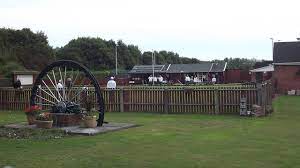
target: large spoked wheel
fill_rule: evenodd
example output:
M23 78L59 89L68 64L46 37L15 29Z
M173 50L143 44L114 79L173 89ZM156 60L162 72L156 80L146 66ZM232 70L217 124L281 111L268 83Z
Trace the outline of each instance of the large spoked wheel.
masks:
M31 106L37 105L44 111L55 113L79 113L87 110L87 108L93 108L99 112L99 116L97 125L102 126L104 119L104 103L99 84L94 76L90 72L86 67L74 61L66 60L63 60L54 62L46 67L37 77L34 83L32 90L30 101ZM94 103L86 103L91 101L92 99Z

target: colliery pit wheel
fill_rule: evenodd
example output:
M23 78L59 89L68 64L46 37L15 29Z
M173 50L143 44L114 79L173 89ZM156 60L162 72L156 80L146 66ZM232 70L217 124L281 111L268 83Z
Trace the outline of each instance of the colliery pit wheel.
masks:
M97 126L102 126L104 119L104 103L99 84L96 79L86 67L74 61L66 60L61 60L52 63L40 72L35 81L33 86L31 95L30 100L30 105L32 106L36 105L41 107L41 111L53 113L73 113L77 114L87 110L89 108L93 108L99 112L99 116L97 122ZM90 106L85 102L93 100L92 107L86 107Z

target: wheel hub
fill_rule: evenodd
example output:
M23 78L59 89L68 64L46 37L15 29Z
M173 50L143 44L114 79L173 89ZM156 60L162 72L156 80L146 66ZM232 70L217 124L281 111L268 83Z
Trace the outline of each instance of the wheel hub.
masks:
M66 103L62 101L61 101L57 103L54 107L56 113L65 113L67 109Z

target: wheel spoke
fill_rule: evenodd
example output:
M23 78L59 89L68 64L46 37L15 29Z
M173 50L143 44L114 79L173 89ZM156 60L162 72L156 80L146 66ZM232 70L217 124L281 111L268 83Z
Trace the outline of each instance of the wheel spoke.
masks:
M58 102L60 101L54 96L53 97L53 93L51 94L46 91L45 91L42 87L40 88L39 89L48 95L53 98Z
M87 89L83 88L78 92L77 92L75 96L74 95L70 101L73 101L74 97L75 98L81 93Z
M40 103L36 103L37 105L46 106L53 106L53 104L48 104Z
M72 92L72 89L75 84L75 83L77 80L79 73L78 69L77 72L77 73L74 80L72 78L71 87L69 89L68 96L67 94L69 101L70 99L69 100L70 97L70 92Z
M38 95L35 95L38 97L46 101L55 105L55 103L45 98Z
M61 96L62 97L59 92L56 85L55 86L49 75L47 74L48 79L49 79L52 84L54 88L57 92L60 100L61 100ZM59 100L58 99L58 101L59 101Z
M84 83L85 79L85 77L84 75L79 85L79 87L81 87L85 85Z
M77 73L74 80L73 81L72 86L75 85L76 82L80 72L79 71L78 69L77 72Z
M59 66L58 68L59 70L60 80L62 83L63 85L63 80L61 70ZM64 91L63 92L63 100L65 100L65 98ZM64 84L62 89L64 90L64 87L65 87Z
M64 68L64 75L63 84L64 88L63 86L63 92L65 100L67 100L66 93L66 65Z
M55 86L54 85L56 92L57 90L59 96L60 102L62 100L62 96L61 96L57 87L57 82L54 71L53 69L52 72L54 78Z
M80 91L75 94L77 95L73 96L73 98L69 101L74 101L72 100L78 96L78 95L84 91L88 91L88 87L89 83L86 87L86 85L81 85L79 88L79 89ZM82 83L82 82L81 81L81 83ZM91 83L91 82L90 81L90 83ZM82 86L83 87L81 87L81 86ZM81 88L81 91L80 89ZM87 88L87 89L86 90L86 88Z
M53 98L57 100L58 103L59 101L56 97L48 86L44 81L43 79L42 81L43 83L50 92L52 95L52 96L47 92L43 89L42 90L42 86L40 89Z
M69 78L67 78L67 83L68 81L67 85L68 85L66 93L66 99L69 100L69 96L73 83L72 85L74 78L74 71L73 70L75 69L71 68L72 69L69 75ZM71 80L68 80L69 79Z
M83 78L81 80L80 84L79 84L79 87L76 87L76 88L79 88L80 91L80 88L82 88L84 86L84 79L85 79L83 75ZM78 90L78 89L75 90L75 94L77 95L75 97L79 95L77 93L78 91L76 92L76 90ZM74 99L74 97L70 101L72 101ZM80 92L81 92L81 91Z
M72 80L74 76L74 72L72 67L71 75L72 73L71 78Z

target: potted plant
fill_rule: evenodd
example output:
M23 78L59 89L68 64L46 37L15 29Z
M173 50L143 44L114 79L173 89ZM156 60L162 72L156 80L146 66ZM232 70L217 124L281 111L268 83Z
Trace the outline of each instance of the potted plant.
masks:
M36 118L36 116L40 113L38 112L42 109L38 106L36 105L32 106L31 106L25 109L25 113L27 117L28 124L31 125L35 124Z
M97 119L96 115L85 115L83 119L84 123L84 126L88 128L93 128L97 127Z
M39 114L36 118L36 124L38 128L52 128L53 122L53 121L49 113L43 113Z
M83 122L85 127L89 128L93 128L97 127L97 122L96 118L97 119L96 115L94 115L95 109L94 111L92 107L93 105L93 99L88 96L87 96L84 101L85 111L84 115L83 116Z

